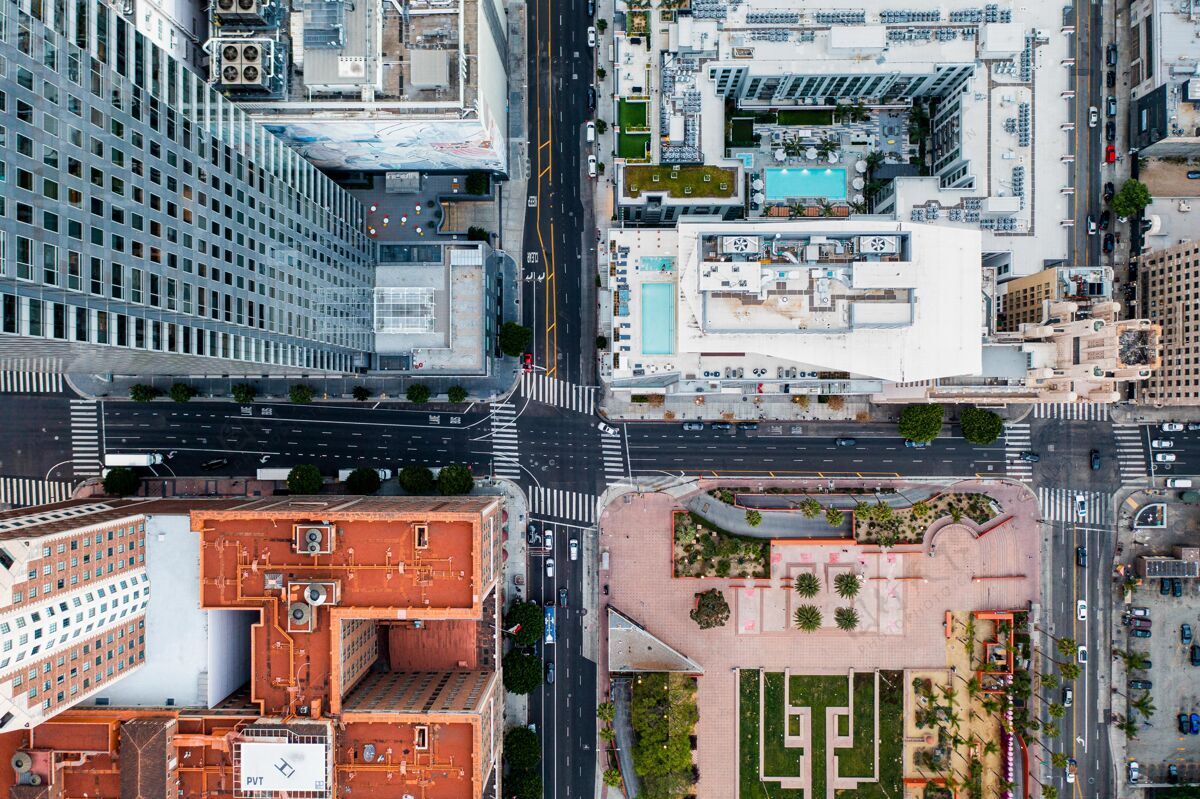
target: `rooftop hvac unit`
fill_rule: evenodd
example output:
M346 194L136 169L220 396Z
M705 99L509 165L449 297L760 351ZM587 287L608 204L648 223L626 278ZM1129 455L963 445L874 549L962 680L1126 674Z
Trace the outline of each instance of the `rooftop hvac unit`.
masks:
M213 10L213 15L222 26L259 26L268 24L269 20L271 3L260 0L216 0Z
M13 769L19 774L23 774L29 771L32 767L32 758L27 752L17 751L11 758L10 762Z
M862 253L867 254L895 254L898 250L897 241L895 237L891 236L866 236L860 238L859 246Z
M290 604L288 612L288 631L311 631L313 619L313 609L309 604L302 602L295 602Z
M745 254L756 253L758 250L758 241L757 237L738 236L727 236L722 238L722 252L728 254Z
M323 605L329 600L329 593L328 589L324 584L318 583L313 583L306 586L304 590L304 599L310 606L317 607Z
M297 552L309 554L327 554L332 552L334 533L333 525L324 523L295 524L295 544ZM242 66L243 71L250 67Z

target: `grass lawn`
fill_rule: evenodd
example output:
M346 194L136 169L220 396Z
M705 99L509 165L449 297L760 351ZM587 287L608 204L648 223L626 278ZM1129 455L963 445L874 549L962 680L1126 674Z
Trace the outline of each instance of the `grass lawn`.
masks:
M745 117L735 117L730 122L730 146L737 147L749 147L755 144L753 133L754 122L753 118Z
M763 721L762 730L764 737L764 770L769 777L799 776L800 772L799 760L802 750L785 748L784 743L785 734L784 723L784 676L782 672L767 672L764 677L764 682L766 717Z
M858 799L890 799L902 795L903 673L899 671L881 671L880 675L879 718L879 782L861 784L854 795Z
M782 109L778 111L778 125L831 125L833 121L833 109Z
M848 704L848 686L845 676L791 675L790 694L792 705L799 707L808 706L811 710L811 739L813 755L811 759L811 777L812 797L824 797L826 793L826 750L825 709L829 706L844 706Z
M644 129L648 127L648 103L644 101L631 101L621 98L618 109L618 123L622 130Z
M618 154L621 158L642 160L648 156L650 140L650 133L627 133L622 130L618 135Z
M706 166L684 166L674 170L669 166L631 166L624 169L624 192L627 197L636 198L643 191L662 191L673 197L688 196L698 198L716 197L723 198L734 197L738 188L736 169Z
M852 749L837 749L839 758L839 775L851 777L869 777L875 775L874 752L875 729L874 706L874 698L875 690L873 673L855 673L854 678L854 706L853 710L854 732Z
M739 752L739 799L805 799L801 791L781 790L776 782L762 781L758 771L758 752L760 725L758 671L753 669L741 669L739 673L739 707L740 729ZM779 689L782 690L782 674L776 673L779 678ZM777 700L782 702L781 692Z

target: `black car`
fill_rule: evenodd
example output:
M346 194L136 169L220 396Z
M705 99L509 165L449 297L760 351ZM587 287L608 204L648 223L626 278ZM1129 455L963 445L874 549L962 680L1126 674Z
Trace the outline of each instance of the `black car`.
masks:
M1147 680L1136 680L1128 680L1128 686L1130 689L1145 690L1152 690L1152 682Z
M1103 251L1106 253L1112 253L1115 249L1115 239L1113 233L1106 233L1103 238Z
M733 429L733 424L726 422L715 422L710 425L711 429L716 430L729 430Z
M1106 61L1109 66L1116 66L1118 59L1118 53L1117 46L1114 42L1107 45L1106 52Z
M555 669L554 662L551 661L546 663L546 673L545 680L547 684L553 684L555 679Z
M1162 578L1160 584L1160 595L1165 596L1171 593L1171 578Z
M1111 223L1111 215L1110 211L1106 210L1101 213L1099 221L1099 228L1104 231L1108 231Z
M1019 460L1026 462L1035 463L1040 461L1040 454L1030 451L1022 451L1019 455Z
M1183 596L1183 586L1181 578L1172 578L1171 583L1172 593L1173 597L1178 598Z
M1112 70L1108 70L1106 74L1106 84L1107 88L1111 88L1115 87L1116 83L1116 73Z
M568 592L567 588L563 587L558 589L558 603L560 607L568 607Z
M1101 462L1100 454L1098 450L1094 449L1090 451L1089 459L1090 457L1090 466L1093 471L1099 470Z
M1103 199L1107 202L1111 201L1115 195L1115 186L1113 182L1105 182L1103 189ZM1115 124L1114 129L1115 131Z
M595 111L596 106L596 92L594 87L589 86L587 93L587 101L589 110Z
M1076 557L1077 565L1081 568L1086 568L1087 562L1087 551L1085 546L1078 546L1076 549Z
M742 430L758 430L758 423L754 422L739 422L737 427Z
M835 445L839 447L853 447L857 445L856 439L847 437L842 437L835 439Z
M1200 645L1192 644L1190 648L1190 662L1192 666L1200 666Z
M1112 119L1105 122L1105 139L1106 143L1111 144L1115 143L1116 139L1116 123Z
M1177 717L1178 728L1181 734L1190 734L1190 722L1188 714L1184 713L1180 713Z
M204 462L201 466L202 470L211 471L227 466L230 461L226 458L217 458Z

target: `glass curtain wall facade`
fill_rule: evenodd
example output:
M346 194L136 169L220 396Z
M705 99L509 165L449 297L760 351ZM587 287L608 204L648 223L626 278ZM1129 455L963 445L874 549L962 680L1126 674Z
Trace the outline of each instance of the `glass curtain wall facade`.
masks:
M265 373L290 368L344 372L365 365L373 340L368 301L376 262L376 244L364 234L362 205L98 0L0 0L0 357L44 358L55 371L163 373Z

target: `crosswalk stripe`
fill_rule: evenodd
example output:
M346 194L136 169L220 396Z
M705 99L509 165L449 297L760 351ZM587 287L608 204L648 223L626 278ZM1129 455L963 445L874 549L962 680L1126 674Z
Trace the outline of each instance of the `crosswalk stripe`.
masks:
M70 482L4 477L0 477L0 504L18 507L33 506L63 501L69 499L73 492L73 486Z
M530 513L545 517L569 520L590 524L595 522L597 499L594 495L558 489L552 489L536 486L531 488L529 493L530 505Z
M572 384L557 378L550 377L540 372L527 372L522 374L520 385L521 395L538 402L568 409L589 415L595 413L595 387Z
M1005 427L1004 435L1005 449L1006 475L1015 479L1026 481L1032 481L1033 471L1033 464L1020 459L1020 453L1031 450L1031 438L1030 425L1026 423L1007 423Z
M61 393L63 389L63 374L38 368L38 363L32 359L4 359L0 364L0 393Z
M1107 493L1094 491L1079 491L1071 489L1039 487L1038 497L1043 517L1049 520L1103 526L1109 524L1111 496ZM1085 514L1081 516L1076 507L1076 496L1083 496L1085 500Z
M1114 425L1113 429L1116 440L1116 453L1121 483L1127 485L1144 483L1148 476L1147 459L1144 434L1140 425L1128 423L1119 423Z
M78 478L94 477L100 474L102 465L101 456L101 445L99 435L98 402L91 400L70 400L70 422L72 459L74 475Z
M1055 419L1077 421L1107 421L1109 417L1109 405L1105 403L1094 403L1082 401L1068 403L1038 403L1034 405L1034 419Z
M516 423L516 408L508 403L494 403L491 408L492 473L497 476L519 480L521 472L517 457L519 450L519 444Z

